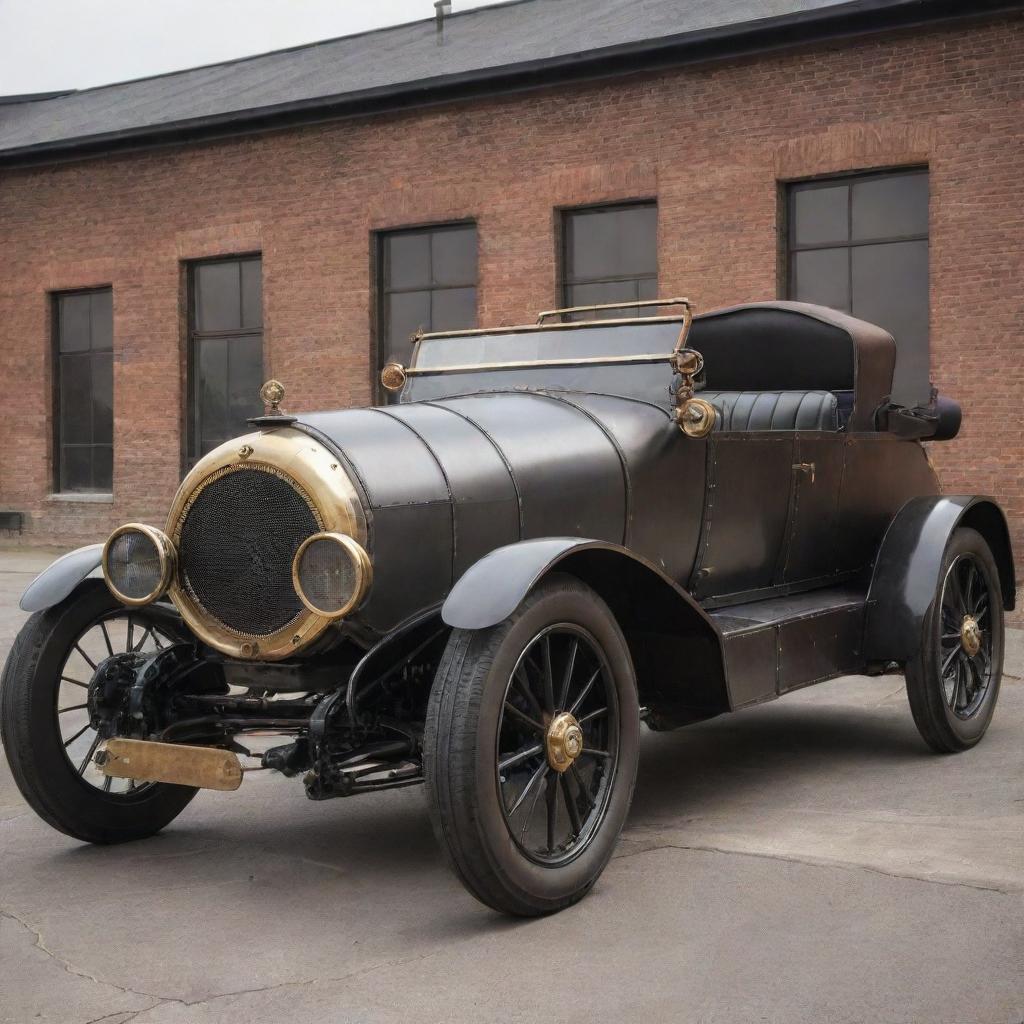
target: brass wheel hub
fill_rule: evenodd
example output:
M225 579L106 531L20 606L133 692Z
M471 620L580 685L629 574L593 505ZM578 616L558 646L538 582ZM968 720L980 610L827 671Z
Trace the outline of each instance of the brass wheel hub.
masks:
M583 733L576 719L569 712L562 712L554 716L548 726L545 739L548 763L557 772L562 773L570 768L583 749Z
M974 617L970 615L965 615L962 622L960 633L960 639L963 650L972 658L980 652L982 637L980 628Z

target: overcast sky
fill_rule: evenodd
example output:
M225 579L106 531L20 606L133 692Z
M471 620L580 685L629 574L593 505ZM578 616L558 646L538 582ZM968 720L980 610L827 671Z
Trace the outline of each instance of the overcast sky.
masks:
M93 86L244 56L434 16L433 0L0 0L0 96ZM453 0L454 11L483 6L495 0Z

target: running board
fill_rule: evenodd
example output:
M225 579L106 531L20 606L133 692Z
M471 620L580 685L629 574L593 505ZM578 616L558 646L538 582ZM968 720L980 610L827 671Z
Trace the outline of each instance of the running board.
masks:
M209 747L193 746L120 738L112 738L96 754L95 761L101 772L109 777L129 779L142 782L160 782L198 788L226 791L236 791L242 783L243 771L237 755L230 751Z
M722 636L730 700L733 709L768 700L790 691L842 675L862 672L866 666L863 655L863 634L867 594L861 590L847 587L834 587L718 609L710 613Z

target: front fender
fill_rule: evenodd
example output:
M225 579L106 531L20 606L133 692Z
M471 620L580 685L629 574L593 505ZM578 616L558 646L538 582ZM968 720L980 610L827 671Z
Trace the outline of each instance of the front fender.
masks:
M524 541L496 549L475 563L459 580L441 609L442 619L452 627L475 630L491 627L508 618L537 583L551 571L565 571L591 586L610 608L624 634L633 659L641 703L649 708L648 723L656 728L669 728L713 715L731 708L721 636L712 620L691 595L656 566L623 547L611 543L571 537Z
M898 512L885 533L874 568L868 598L865 632L865 659L870 662L894 661L903 662L915 656L920 646L922 623L934 599L946 547L955 529L962 526L978 530L989 544L999 572L1004 608L1013 609L1015 599L1015 581L1013 557L1005 516L993 498L960 495L956 496L928 496L911 499Z
M42 611L57 604L68 596L85 579L91 576L102 576L100 569L103 544L93 544L72 551L60 557L53 562L28 585L19 602L20 609L27 612Z

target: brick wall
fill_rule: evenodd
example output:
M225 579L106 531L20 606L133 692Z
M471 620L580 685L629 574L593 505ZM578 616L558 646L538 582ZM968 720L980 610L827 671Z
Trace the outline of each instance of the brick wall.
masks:
M5 395L0 452L0 506L28 512L28 540L65 543L101 539L112 525L134 517L161 523L181 467L184 343L182 260L258 250L263 253L266 371L286 380L290 410L364 404L370 399L371 232L463 217L478 221L480 251L479 319L482 324L520 323L556 302L555 210L561 206L653 196L659 201L659 285L661 294L687 294L703 308L782 295L779 252L781 180L838 172L927 163L931 176L932 377L965 406L965 427L956 442L931 446L946 489L993 493L1010 514L1017 551L1024 553L1024 379L1019 340L1024 321L1024 201L1024 18L1012 16L971 26L898 33L773 55L200 145L109 157L63 166L0 172L0 357ZM49 290L112 283L115 333L115 456L113 504L49 498L51 432Z

